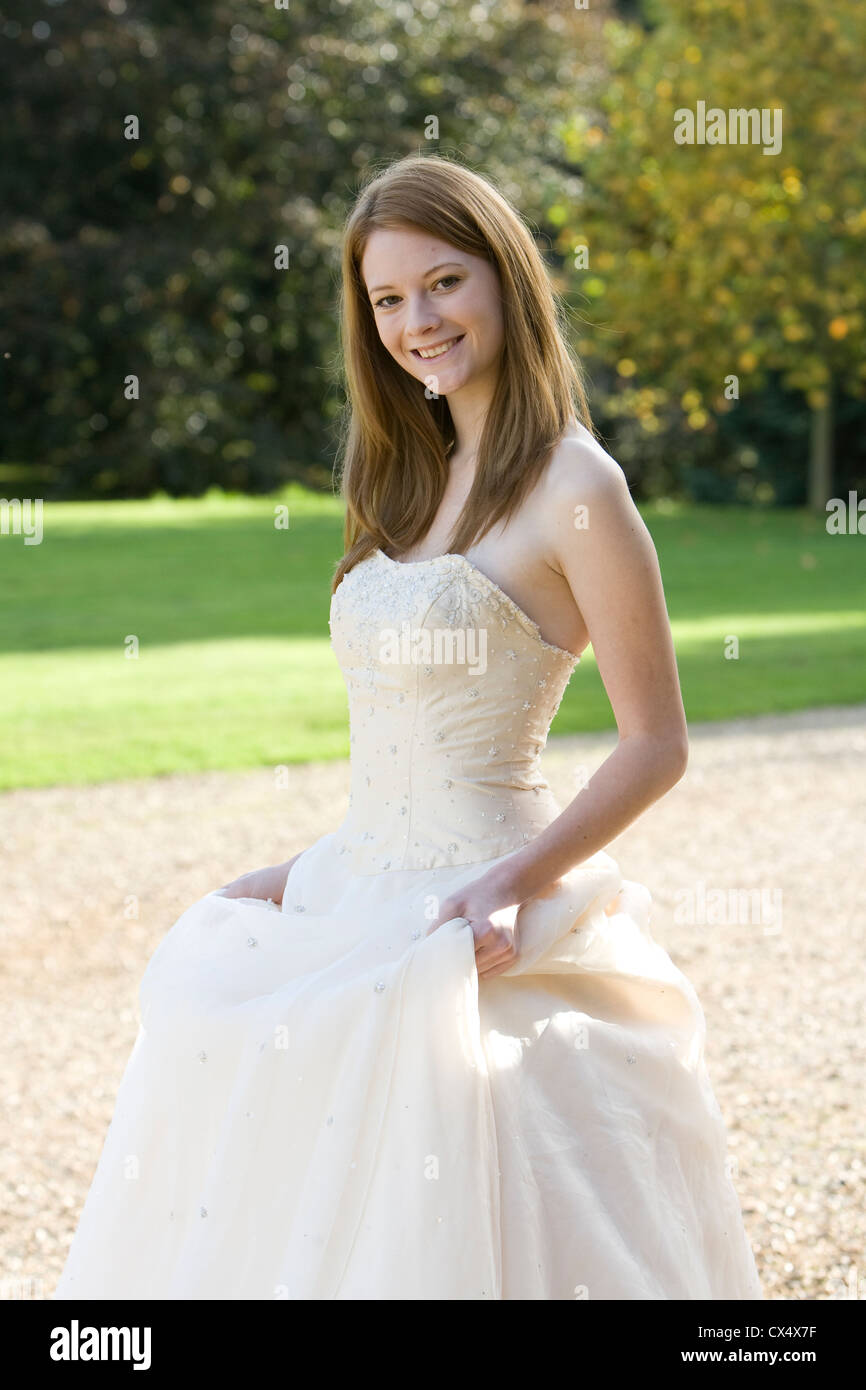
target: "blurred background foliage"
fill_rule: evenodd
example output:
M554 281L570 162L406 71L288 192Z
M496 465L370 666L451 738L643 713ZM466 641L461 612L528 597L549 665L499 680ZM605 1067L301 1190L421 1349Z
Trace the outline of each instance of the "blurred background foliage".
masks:
M292 481L329 488L342 397L335 314L341 225L362 175L409 151L450 154L494 178L527 216L569 308L575 344L586 365L594 420L639 497L797 505L821 497L866 489L866 381L862 345L864 298L864 7L859 1L653 0L474 4L459 0L288 0L284 7L245 0L78 0L0 8L0 191L0 349L5 401L0 437L0 494L68 499L201 494L212 487L263 493ZM673 139L674 112L701 99L711 105L783 109L783 152L768 157L756 146L678 146ZM733 372L740 400L725 400L722 383ZM138 377L139 399L126 399L124 381ZM131 116L138 121L138 139L124 138Z

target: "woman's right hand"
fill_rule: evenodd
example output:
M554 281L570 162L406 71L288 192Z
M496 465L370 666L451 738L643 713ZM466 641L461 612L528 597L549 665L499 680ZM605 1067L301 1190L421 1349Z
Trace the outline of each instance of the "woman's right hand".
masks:
M281 864L268 866L242 875L216 891L219 895L234 898L247 897L273 901L277 905L281 904L287 878L292 867L303 851L301 851L291 859Z

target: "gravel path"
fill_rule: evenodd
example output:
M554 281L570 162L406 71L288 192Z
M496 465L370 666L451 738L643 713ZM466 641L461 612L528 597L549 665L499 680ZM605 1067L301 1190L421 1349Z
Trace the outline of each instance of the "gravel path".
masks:
M866 1298L863 1099L866 902L866 705L692 727L690 768L679 784L610 846L626 877L646 883L654 897L652 930L697 988L707 1018L709 1071L729 1129L732 1170L768 1299ZM137 989L146 961L172 922L193 900L245 870L287 858L339 824L348 802L347 764L293 766L280 788L272 771L186 775L100 785L15 791L0 798L0 838L4 865L2 990L5 1114L0 1173L4 1195L0 1232L0 1298L50 1297L100 1152L120 1079L136 1033ZM544 767L562 805L575 793L578 768L591 772L614 746L613 736L551 739ZM764 890L765 915L747 912L731 890ZM736 910L713 916L714 889Z

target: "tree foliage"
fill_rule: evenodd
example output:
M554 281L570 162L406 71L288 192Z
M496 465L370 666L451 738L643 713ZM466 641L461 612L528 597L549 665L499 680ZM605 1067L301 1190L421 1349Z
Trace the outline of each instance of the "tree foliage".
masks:
M561 227L557 243L564 255L585 244L589 263L574 259L570 285L587 321L586 345L615 369L623 410L649 438L667 427L673 410L696 437L717 431L722 418L738 409L729 384L734 377L742 400L765 390L799 392L814 411L825 409L834 394L866 398L866 360L863 355L866 150L864 136L866 10L858 0L802 0L782 7L772 0L669 0L648 6L649 32L612 19L605 27L605 80L593 110L578 111L562 131L567 158L582 166L585 187L579 205L550 209ZM764 143L677 143L674 134L683 111L698 113L698 103L709 109L780 111L782 143L778 154L764 153Z
M284 9L247 0L183 3L81 0L47 7L41 23L4 20L0 72L11 114L0 130L3 218L0 227L4 311L0 340L8 387L0 458L43 466L47 494L138 495L156 488L196 493L213 483L240 489L265 488L289 476L326 483L334 452L333 424L341 406L335 319L340 225L363 173L409 151L448 151L496 177L530 214L541 215L560 179L561 147L553 125L571 111L579 74L587 70L586 28L575 11L549 12L515 1L467 7L463 1L294 0ZM131 115L138 119L137 139L126 139ZM287 266L280 269L278 247L286 247Z

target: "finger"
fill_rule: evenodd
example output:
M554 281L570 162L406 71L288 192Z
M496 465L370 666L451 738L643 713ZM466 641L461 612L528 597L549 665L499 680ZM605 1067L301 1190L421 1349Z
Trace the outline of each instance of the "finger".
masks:
M490 966L512 952L512 942L509 936L505 936L494 930L476 939L476 967L485 970Z
M479 952L476 958L476 968L480 977L488 978L492 975L501 973L509 968L517 958L516 944L510 936L503 941L500 939L496 944L492 944L486 952Z
M248 896L253 896L248 890L246 885L233 882L218 890L218 894L230 898L238 898Z
M509 959L503 959L500 963L492 965L491 967L478 971L479 978L488 979L501 974L508 970L517 958L509 956Z
M463 922L466 925L470 925L469 920L457 914L450 914L447 916L440 915L440 918L429 927L426 933L427 937L440 927L450 922L455 921Z
M492 975L499 974L506 970L512 965L515 958L509 952L509 954L485 963L476 962L476 966L477 972L480 978L486 978Z
M514 932L499 930L491 939L486 950L479 951L475 961L480 974L487 975L492 971L499 973L508 968L518 957L517 939Z

